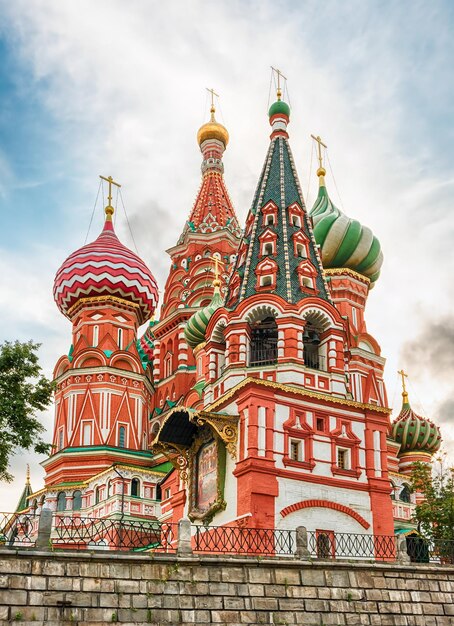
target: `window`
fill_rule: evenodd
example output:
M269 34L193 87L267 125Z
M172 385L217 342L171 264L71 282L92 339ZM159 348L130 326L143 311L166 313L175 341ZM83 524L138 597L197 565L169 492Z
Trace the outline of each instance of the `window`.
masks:
M306 258L306 253L305 246L302 244L297 244L296 247L296 252L297 256L302 258Z
M292 218L292 226L300 228L301 226L301 221L299 216L293 215Z
M135 478L133 478L131 482L131 496L135 497L139 497L140 495L140 483L139 479Z
M352 307L352 321L354 326L357 327L358 324L357 319L357 311L355 307Z
M171 490L170 488L166 488L164 494L165 499L167 499L171 497Z
M164 369L164 377L166 378L172 375L172 354L168 353L165 358Z
M308 289L313 289L314 287L314 280L310 277L307 276L303 276L302 279L302 286Z
M337 451L337 466L341 469L350 469L349 456L349 451L345 449L338 448Z
M59 433L58 444L58 450L60 450L63 448L64 438L64 433L63 429L60 429Z
M291 460L297 461L301 461L301 442L292 440L291 442L290 440L290 455Z
M407 503L411 503L411 494L410 489L408 485L404 485L400 493L399 497L400 501Z
M82 494L80 490L77 490L73 492L73 510L75 511L79 511L82 507Z
M303 343L304 349L303 353L305 366L312 369L319 370L323 370L323 358L319 352L319 347L321 342L320 337L320 331L309 322L307 322L303 334Z
M98 485L95 490L95 504L97 504L100 502L101 498L101 489Z
M274 215L268 215L266 219L266 224L269 226L274 225Z
M97 347L99 339L99 326L97 325L96 324L93 328L93 347Z
M126 447L126 429L123 425L119 427L118 436L118 445L121 449Z
M85 422L84 421L82 428L82 445L85 446L90 446L91 444L91 423Z
M272 276L268 275L264 275L266 276L262 276L260 282L261 286L271 286L272 284Z
M316 418L316 430L320 432L324 432L325 430L325 419L323 418Z
M112 482L110 479L107 483L107 498L109 498L112 494Z
M57 497L57 511L61 512L66 510L66 494L64 491L60 491Z
M122 349L123 345L123 329L119 328L118 331L118 346L120 350Z
M272 255L273 253L273 244L269 242L263 245L263 254L266 255Z

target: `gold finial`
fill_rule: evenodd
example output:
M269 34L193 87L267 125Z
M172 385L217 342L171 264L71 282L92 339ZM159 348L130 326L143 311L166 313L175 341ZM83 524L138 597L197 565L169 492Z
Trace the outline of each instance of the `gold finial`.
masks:
M325 184L324 179L326 172L325 168L323 166L323 162L322 147L327 149L327 145L323 143L320 136L316 136L311 134L312 139L317 142L318 158L319 163L319 167L317 171L317 175L319 176L320 184L321 186Z
M105 208L106 220L111 220L111 216L113 215L114 211L112 204L112 185L114 185L121 189L121 184L115 182L111 176L107 177L100 175L100 178L108 183L109 186L108 191L108 204Z
M211 106L210 110L211 116L211 121L214 122L215 120L214 114L216 109L215 110L214 98L219 96L220 95L216 93L213 88L209 89L210 88L206 88L207 90L211 95Z
M271 67L272 71L276 73L277 75L277 84L278 82L277 89L277 100L280 101L282 96L282 92L281 88L280 79L283 78L284 80L288 80L286 78L279 69L277 69L272 66Z
M31 465L27 464L26 475L26 484L29 485L30 483L30 466Z
M212 256L214 257L208 257L214 262L215 270L215 278L213 281L213 287L218 288L221 286L221 282L219 278L219 266L220 260L216 257Z
M403 390L402 392L403 404L408 404L409 400L408 395L408 393L406 389L405 380L408 376L409 375L405 373L403 369L397 372L401 376L402 382L402 386Z

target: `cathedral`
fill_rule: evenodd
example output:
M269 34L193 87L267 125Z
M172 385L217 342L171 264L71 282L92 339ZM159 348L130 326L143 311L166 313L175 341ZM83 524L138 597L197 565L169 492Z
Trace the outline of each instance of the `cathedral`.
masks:
M340 532L382 535L410 532L417 495L410 492L409 479L414 462L430 463L442 440L437 426L411 409L403 371L402 410L392 423L383 376L385 361L378 342L366 329L366 308L369 291L378 285L383 256L379 242L368 227L342 213L330 200L324 165L324 145L318 136L318 195L311 211L305 204L289 139L290 108L278 87L276 100L269 109L270 141L245 224L239 224L224 178L223 154L230 138L227 129L216 120L213 100L210 120L199 129L197 139L202 156L200 189L178 241L169 250L170 268L157 320L158 290L155 278L143 260L120 242L114 231L111 177L104 227L97 239L70 254L55 274L54 301L72 326L70 348L55 364L55 414L52 455L42 463L46 474L44 487L34 493L28 481L18 509L39 512L44 508L71 516L175 522L185 517L200 525L294 529L299 526L325 534Z

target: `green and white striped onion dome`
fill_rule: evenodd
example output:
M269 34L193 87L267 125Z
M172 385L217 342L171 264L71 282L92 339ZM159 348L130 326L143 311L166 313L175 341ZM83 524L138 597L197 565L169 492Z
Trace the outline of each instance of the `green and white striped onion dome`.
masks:
M379 241L368 227L361 225L359 221L349 218L336 207L330 199L324 181L325 170L319 167L320 184L318 196L311 211L316 242L320 246L323 266L325 269L336 268L349 268L368 278L372 288L379 276L383 258Z
M215 286L213 297L210 303L203 308L195 312L188 321L185 327L184 333L186 341L190 347L194 348L205 341L205 335L206 329L211 318L215 311L223 305L224 301L222 297L218 286Z
M435 453L440 448L441 442L441 436L439 428L432 422L426 418L419 416L413 411L408 403L404 403L401 411L398 417L392 426L392 436L395 441L401 445L400 453L411 452L425 452L431 454Z

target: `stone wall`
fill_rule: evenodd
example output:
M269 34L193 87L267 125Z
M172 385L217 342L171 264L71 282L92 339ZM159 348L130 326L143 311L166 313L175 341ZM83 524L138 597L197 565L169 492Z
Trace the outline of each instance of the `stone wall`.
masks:
M387 626L446 626L454 624L454 566L403 565L382 563L325 562L294 559L270 559L161 555L64 552L15 551L4 548L0 550L0 624L21 624L25 626L52 626L71 625L98 626L102 623L169 625L184 624L268 624L317 626L337 624Z

